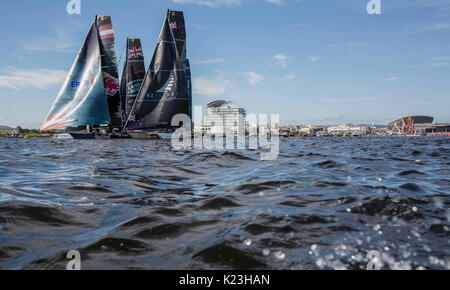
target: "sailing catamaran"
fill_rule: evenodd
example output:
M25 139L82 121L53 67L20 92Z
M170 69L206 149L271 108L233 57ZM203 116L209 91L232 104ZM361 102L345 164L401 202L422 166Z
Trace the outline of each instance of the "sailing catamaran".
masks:
M186 57L186 33L183 12L172 11L168 10L160 34L158 42L152 60L134 104L127 118L124 129L132 138L139 139L153 139L158 136L160 137L173 130L171 123L173 116L180 114L190 115L191 93L190 67Z
M186 32L183 12L168 10L149 69L145 72L144 58L140 39L127 39L127 55L120 84L117 70L114 32L110 16L97 16L79 53L41 129L42 131L61 130L67 132L64 136L70 136L76 139L106 139L127 137L153 139L175 129L171 124L172 118L179 113L191 116L192 92L190 67L186 51Z
M59 93L41 129L42 131L59 130L68 132L75 139L95 139L95 131L108 133L122 129L122 118L121 99L120 95L114 43L114 32L110 16L96 16L91 28Z

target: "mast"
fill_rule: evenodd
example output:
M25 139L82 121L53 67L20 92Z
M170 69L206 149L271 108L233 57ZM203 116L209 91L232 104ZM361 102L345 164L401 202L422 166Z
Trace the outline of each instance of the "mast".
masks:
M124 63L121 76L120 87L121 102L122 110L122 120L124 123L127 118L126 117L126 97L127 97L126 93L127 89L127 85L128 57L128 44L129 38L127 38L127 40L125 50L125 54L126 54Z
M185 71L180 62L175 40L169 22L169 10L163 23L158 42L150 65L146 74L142 85L124 128L126 130L134 130L164 128L171 128L171 121L174 115L182 113L189 114L188 104L189 105Z
M42 131L57 130L77 131L83 129L90 125L94 126L105 125L109 125L111 121L107 101L105 97L105 88L102 79L102 67L98 37L97 21L94 21L84 42L62 86L50 111L41 128Z

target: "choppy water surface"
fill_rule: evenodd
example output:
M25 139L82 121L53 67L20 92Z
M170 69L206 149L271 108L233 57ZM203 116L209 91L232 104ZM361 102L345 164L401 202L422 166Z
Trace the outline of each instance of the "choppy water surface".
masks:
M148 141L126 140L99 141L23 140L0 139L0 269L65 269L68 261L64 255L74 248L82 253L82 269L365 269L368 262L367 253L376 249L382 256L384 269L450 269L450 196L450 138L398 138L364 138L282 139L279 159L272 161L260 161L258 151L172 151L169 141Z

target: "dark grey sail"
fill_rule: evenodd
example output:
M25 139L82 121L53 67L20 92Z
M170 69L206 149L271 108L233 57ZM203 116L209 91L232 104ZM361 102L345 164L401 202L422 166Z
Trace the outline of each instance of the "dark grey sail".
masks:
M181 113L188 115L189 111L188 91L186 81L185 71L180 62L179 57L174 38L169 22L169 11L165 18L158 42L152 60L137 98L123 130L136 130L162 128L171 128L171 121L174 116Z
M182 66L185 71L187 87L188 87L189 111L189 115L192 119L192 91L190 67L189 61L187 57L187 44L186 40L187 38L184 14L182 11L169 11L169 22L172 32L174 36L178 52L180 62Z
M124 120L127 120L129 114L134 104L142 84L145 77L145 71L144 56L142 47L140 39L136 38L129 39L128 37L127 42L126 53L126 57L122 74L121 83L121 87L122 106L124 114Z

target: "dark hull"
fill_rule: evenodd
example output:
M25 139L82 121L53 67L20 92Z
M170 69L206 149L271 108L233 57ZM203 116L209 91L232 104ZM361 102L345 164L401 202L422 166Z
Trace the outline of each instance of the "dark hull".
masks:
M95 134L94 137L94 139L99 140L109 140L113 139L111 137L111 135L99 134Z
M132 138L129 135L125 134L107 134L89 133L68 133L74 138L72 139L86 140L90 139L101 140L122 139L128 139Z
M87 139L95 139L94 133L69 133L73 138L74 139L80 139L84 140Z
M156 140L161 139L158 135L157 133L143 132L129 132L128 134L130 135L132 139L143 139Z

